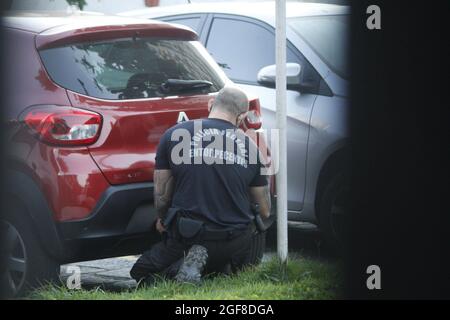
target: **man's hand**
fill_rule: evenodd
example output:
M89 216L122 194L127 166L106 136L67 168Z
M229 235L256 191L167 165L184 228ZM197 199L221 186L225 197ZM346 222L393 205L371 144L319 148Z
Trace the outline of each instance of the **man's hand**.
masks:
M156 223L156 227L157 231L161 234L166 231L166 230L161 220L161 218L158 218Z
M263 218L267 218L270 216L271 206L271 199L270 192L268 184L267 186L253 187L250 188L250 195L252 202L253 202L259 205L259 207L260 213Z

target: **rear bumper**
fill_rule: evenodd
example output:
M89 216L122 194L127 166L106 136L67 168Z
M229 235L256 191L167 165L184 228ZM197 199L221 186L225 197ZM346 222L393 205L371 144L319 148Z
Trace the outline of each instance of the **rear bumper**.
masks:
M149 248L151 244L157 240L158 236L153 225L156 217L156 212L153 206L153 183L138 183L126 185L109 187L103 194L91 215L87 218L81 220L61 222L57 224L63 242L69 253L65 260L70 261L96 259L118 255L139 253Z

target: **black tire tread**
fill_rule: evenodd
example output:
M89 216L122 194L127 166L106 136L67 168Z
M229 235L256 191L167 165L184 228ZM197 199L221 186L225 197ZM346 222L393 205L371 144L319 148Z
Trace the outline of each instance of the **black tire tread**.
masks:
M21 236L25 244L28 256L28 261L27 266L29 269L27 272L25 284L17 293L16 297L22 296L28 293L29 291L49 283L54 283L59 281L59 272L60 264L49 256L42 247L42 246L28 214L24 212L24 208L17 204L9 206L7 214L2 215L1 219L5 220L14 226Z

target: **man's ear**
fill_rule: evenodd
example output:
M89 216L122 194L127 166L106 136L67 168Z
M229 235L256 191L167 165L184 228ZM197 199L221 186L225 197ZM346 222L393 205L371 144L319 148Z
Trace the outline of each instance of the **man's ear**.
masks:
M211 111L214 101L214 99L210 99L208 102L208 112L212 112Z
M239 125L242 124L247 115L248 112L243 112L245 113L241 113L237 118L237 126L241 126Z

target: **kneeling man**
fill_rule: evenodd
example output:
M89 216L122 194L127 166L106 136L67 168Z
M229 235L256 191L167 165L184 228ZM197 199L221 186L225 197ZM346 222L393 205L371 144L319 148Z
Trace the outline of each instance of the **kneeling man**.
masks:
M154 178L155 189L154 200L159 216L155 227L163 234L163 240L141 256L132 268L130 274L137 281L153 282L156 274L160 273L183 282L199 282L203 272L220 270L227 265L231 266L232 271L236 271L249 264L253 219L252 204L257 204L263 217L269 217L271 204L267 176L262 174L263 167L257 147L253 141L238 128L247 114L249 105L248 99L244 92L235 87L224 87L209 107L210 114L207 119L187 121L170 128L162 137L157 151Z

